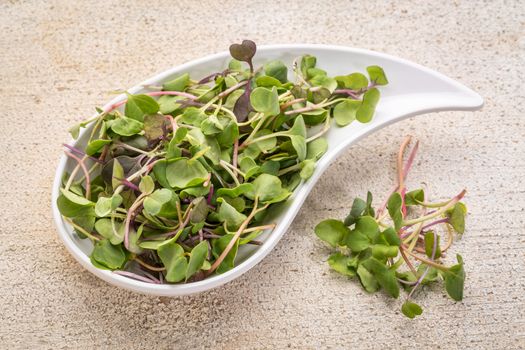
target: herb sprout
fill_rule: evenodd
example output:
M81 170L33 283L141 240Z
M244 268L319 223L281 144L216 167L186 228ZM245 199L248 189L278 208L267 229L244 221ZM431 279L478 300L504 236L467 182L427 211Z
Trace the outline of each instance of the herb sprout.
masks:
M194 281L233 269L238 248L246 244L260 245L258 238L263 232L272 230L275 224L264 222L265 214L272 205L286 200L300 183L312 175L316 162L327 150L327 142L323 137L333 118L340 127L354 121L367 122L372 118L379 96L378 86L388 84L383 70L376 66L367 67L369 78L360 73L331 77L316 65L316 57L306 55L298 58L293 66L296 82L288 81L288 67L279 60L269 61L259 68L254 67L252 60L256 52L256 43L246 40L229 48L233 58L224 71L214 72L198 81L192 79L187 72L159 86L147 86L148 93L128 95L126 99L98 112L96 116L74 126L70 131L74 138L78 138L80 129L92 125L84 148L65 145L65 152L76 164L71 173L65 175L57 202L60 212L79 237L91 240L95 245L90 257L94 266L128 277L151 283L172 283Z
M420 286L443 280L447 294L456 301L462 300L465 276L462 257L457 254L457 264L450 266L443 265L442 261L454 240L454 234L464 234L466 207L460 200L465 196L465 189L449 200L441 202L428 202L423 189L407 190L405 182L418 148L418 142L414 145L405 163L403 161L405 151L410 142L409 136L401 145L397 160L398 180L385 201L375 211L372 206L372 194L368 192L366 200L359 198L354 199L350 212L344 221L330 219L320 222L315 228L316 235L336 250L328 259L328 263L333 270L346 276L357 277L366 291L372 293L382 289L393 298L399 298L400 286L408 291L406 299L401 308L402 313L410 319L422 314L422 308L411 299Z

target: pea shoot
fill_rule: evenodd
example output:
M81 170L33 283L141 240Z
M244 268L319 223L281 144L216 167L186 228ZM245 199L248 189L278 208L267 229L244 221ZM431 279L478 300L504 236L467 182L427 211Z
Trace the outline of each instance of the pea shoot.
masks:
M360 73L331 77L317 65L315 56L305 55L298 58L291 68L295 77L294 82L288 80L289 67L279 60L265 62L261 67L255 67L252 60L258 50L254 42L245 39L241 44L233 44L230 48L232 59L226 68L195 81L187 72L177 76L159 86L145 86L144 93L132 95L128 93L125 99L104 109L97 109L98 114L72 127L69 132L77 139L81 129L90 126L84 146L65 145L65 153L76 165L64 178L57 204L62 215L80 238L92 240L94 247L90 257L94 266L131 278L150 283L173 283L197 281L212 275L226 272L234 267L237 253L242 246L263 244L258 239L265 231L268 235L276 224L265 222L265 215L274 204L285 201L302 181L306 181L314 172L315 164L327 150L328 144L323 136L334 122L341 127L356 121L365 123L372 119L379 97L378 87L388 82L383 70L377 66L367 67L368 77Z
M355 197L349 215L343 220L328 219L321 222L315 227L315 232L318 237L336 250L328 259L329 266L335 271L346 276L358 279L365 290L370 293L382 290L391 297L398 299L401 287L408 291L401 310L406 317L413 318L422 314L422 308L411 299L420 286L443 280L447 294L454 300L462 301L465 276L462 256L456 255L457 263L447 267L442 261L454 241L454 236L464 234L466 207L461 201L467 191L463 190L450 199L440 202L429 202L423 189L407 190L405 182L418 148L417 141L409 154L408 159L404 163L404 153L410 142L410 136L401 144L397 160L398 181L387 196L386 200L375 210L372 206L372 195L369 191L365 200Z

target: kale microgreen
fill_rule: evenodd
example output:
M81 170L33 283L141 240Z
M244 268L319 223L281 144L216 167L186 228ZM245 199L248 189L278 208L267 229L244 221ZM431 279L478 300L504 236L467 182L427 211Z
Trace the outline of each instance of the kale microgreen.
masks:
M417 142L404 165L403 154L410 140L408 137L402 144L398 157L398 183L380 207L376 210L372 209L372 194L368 192L366 201L359 198L354 199L350 212L344 221L329 219L320 222L315 228L315 235L335 249L328 259L329 266L335 271L346 276L358 278L364 289L371 293L381 289L394 298L399 296L400 286L409 291L401 308L402 313L410 319L422 314L422 308L411 300L416 290L422 285L437 282L439 278L443 279L447 294L456 301L461 301L463 296L465 273L462 256L457 255L457 264L447 267L443 262L454 239L453 234L463 234L465 227L466 206L460 201L465 194L464 190L449 200L441 202L426 202L424 190L420 189L407 192L404 183L417 149ZM378 85L386 81L377 66L369 70L371 78ZM442 234L446 236L444 246L441 245Z
M291 68L279 60L266 61L261 67L254 67L253 59L257 50L256 44L249 40L229 46L232 59L223 71L213 72L199 80L194 80L186 73L171 77L158 87L147 86L142 94L131 95L103 110L97 109L98 115L74 125L69 131L76 139L81 128L91 125L92 129L84 149L66 145L66 153L77 165L66 177L56 205L80 238L93 240L94 246L90 261L97 267L112 270L120 275L152 283L175 283L196 281L216 273L224 273L234 267L238 249L244 244L261 244L256 238L276 225L263 223L267 208L286 200L297 186L314 174L316 163L328 149L328 142L323 136L335 121L340 127L355 122L368 122L372 117L380 94L374 86L385 85L387 80L381 68L374 66L367 67L368 77L358 72L335 78L317 66L317 59L309 54L299 57ZM398 247L390 247L392 239L380 231L376 223L363 215L374 216L370 198L358 204L348 219L358 226L351 230L336 221L329 237L322 226L320 236L335 246L347 243L364 250L372 249L369 259L382 259L393 255ZM358 275L370 291L381 286L395 293L390 281L391 274L371 260L369 268L384 277L379 281L362 265L357 266L358 258L335 255L330 260L334 269L349 275ZM446 213L455 225L461 225L457 209ZM295 81L288 81L289 67L296 77ZM451 281L458 279L456 275L447 277Z

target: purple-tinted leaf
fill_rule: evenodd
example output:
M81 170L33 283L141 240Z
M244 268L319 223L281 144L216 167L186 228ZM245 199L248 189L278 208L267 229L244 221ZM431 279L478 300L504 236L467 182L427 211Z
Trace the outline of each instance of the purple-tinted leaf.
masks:
M252 60L256 52L256 45L253 41L249 40L243 40L242 44L232 44L229 49L232 57L237 60L247 62L250 66L250 70L253 71L253 67Z
M252 109L250 101L251 88L250 85L251 82L249 82L246 87L245 91L239 98L236 102L233 111L236 117L238 122L244 122L248 117L248 116Z

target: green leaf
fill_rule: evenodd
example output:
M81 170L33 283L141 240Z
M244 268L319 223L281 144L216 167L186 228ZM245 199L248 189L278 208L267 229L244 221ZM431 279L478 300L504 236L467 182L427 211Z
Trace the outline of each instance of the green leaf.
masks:
M186 136L188 132L188 129L183 127L178 127L170 143L172 142L176 144L178 144L182 142Z
M90 156L95 154L99 152L104 146L111 143L113 141L109 140L98 139L89 142L85 150L85 153Z
M300 175L302 179L306 180L310 178L314 172L315 170L315 161L310 159L308 159L300 163L301 168Z
M371 81L375 83L375 85L387 85L388 81L384 72L382 68L378 66L374 65L373 66L369 66L366 68L369 75Z
M353 202L351 210L348 216L345 218L344 223L346 226L350 226L354 224L357 220L357 218L361 216L367 206L366 202L360 198L356 197Z
M349 231L347 235L345 235L344 240L345 245L349 247L354 253L360 252L368 248L371 243L369 237L364 233L358 230L354 229L354 230Z
M168 164L166 168L166 178L170 186L181 189L198 185L204 182L208 176L208 172L200 162L196 160L190 160L186 158L181 158Z
M361 105L361 101L348 99L341 102L336 105L333 111L334 118L338 126L345 126L353 122L356 118L356 114Z
M319 160L326 152L328 148L328 143L326 139L327 138L317 138L307 144L307 152L306 159L312 159L315 161Z
M121 245L113 245L106 239L95 242L94 248L91 254L90 258L95 261L100 265L110 270L114 270L122 268L126 261L126 255Z
M152 177L148 175L143 175L139 184L139 190L145 195L149 194L153 192L155 188L155 184L153 179Z
M92 215L92 213L87 213L80 216L79 216L72 218L72 221L77 225L89 232L92 232L94 227L95 221L95 215ZM75 229L75 231L80 238L88 238L82 233Z
M219 274L223 273L233 268L235 259L238 249L239 244L239 240L237 240L232 249L228 253L225 258L218 267L216 271ZM212 252L213 256L217 259L228 245L233 238L235 234L227 234L222 237L218 239L214 239L212 242Z
M277 143L277 137L273 137L258 141L254 143L253 142L253 146L256 146L260 151L265 153L270 150L276 147ZM272 131L267 129L262 129L264 130L259 130L254 136L255 138L272 134Z
M184 249L172 239L168 240L158 246L157 251L159 257L166 268L166 280L169 282L178 282L185 279L187 267L188 265L187 260L184 256Z
M400 246L401 242L401 241L395 230L391 227L386 228L381 234L390 245L395 246Z
M405 194L405 205L408 206L413 206L418 205L422 202L424 202L424 197L425 197L423 189L416 189Z
M242 67L241 62L235 59L231 59L228 65L228 69L232 71L241 71L242 69Z
M139 255L143 253L143 249L138 245L140 236L142 232L143 226L142 224L139 228L139 232L136 231L134 227L131 227L129 232L128 239L128 246L127 250L132 253L138 255Z
M292 144L297 154L298 159L299 161L303 161L306 157L307 153L307 147L305 138L302 136L295 135L291 135L290 138Z
M321 74L317 74L310 79L310 83L314 86L320 86L330 91L332 94L337 87L337 83L335 79Z
M427 256L432 258L432 252L433 250L435 237L437 237L436 248L434 259L439 259L441 256L440 241L440 237L436 235L433 231L429 231L427 232L426 232L424 237L425 247L425 252Z
M195 225L195 224L200 223L204 223L208 215L209 209L206 199L203 197L198 197L193 200L193 204L194 204L193 208L190 214L190 222Z
M463 234L465 229L465 219L466 207L461 203L456 203L450 212L447 212L447 215L449 218L450 223L456 232L460 234Z
M421 315L423 311L421 307L417 304L409 301L407 299L402 306L401 310L404 315L411 319L415 318L417 316Z
M238 197L247 193L255 191L255 189L252 183L244 183L232 188L219 188L216 193L217 197L228 196L233 198L234 197Z
M374 276L361 264L359 264L356 271L362 285L367 292L370 293L376 292L380 288L379 284Z
M202 241L196 246L192 249L188 265L185 276L186 281L198 271L200 270L203 265L207 255L208 251L208 241Z
M244 90L240 89L238 89L229 94L224 103L223 106L228 109L233 110L234 107L236 103L239 99L244 93ZM277 80L269 77L266 77L277 82L279 82ZM265 86L258 83L256 84L259 86Z
M300 114L299 116L295 118L293 126L287 131L286 132L287 135L294 135L301 136L305 139L307 135L306 128L303 117Z
M218 116L212 115L211 115L201 123L200 127L203 134L208 136L218 134L222 132L224 128L217 117Z
M134 119L126 117L120 117L112 122L111 129L117 134L123 136L131 136L139 133L143 128L143 123Z
M216 136L217 141L219 145L223 148L227 148L231 147L238 138L239 136L239 130L236 122L234 122L230 120L224 127L224 128L221 133Z
M344 275L352 277L356 275L357 261L358 261L357 257L350 257L343 254L339 252L332 254L328 259L328 263L333 270Z
M156 140L164 136L165 117L158 114L152 115L144 115L144 136L150 141Z
M350 230L341 221L333 219L329 219L322 221L316 225L315 230L316 235L322 240L326 242L333 247L335 247L340 243L342 239L350 233Z
M364 234L372 241L375 240L379 233L379 227L377 221L373 218L369 216L362 216L357 219L355 229Z
M379 89L373 88L364 93L362 102L356 113L356 118L359 122L364 123L368 123L372 118L375 112L376 107L380 97Z
M107 216L122 204L123 198L119 194L115 194L111 197L99 197L95 206L95 213L97 217L103 217Z
M179 201L177 194L173 190L165 188L156 190L145 198L143 203L145 211L149 214L154 216L158 216L168 218L177 218L177 204Z
M124 226L122 222L118 221L114 221L114 226L112 223L111 219L107 218L103 218L95 221L95 230L101 235L105 238L109 240L113 245L117 245L123 242L124 238Z
M305 55L301 57L300 66L300 70L304 78L306 79L308 70L315 67L316 65L316 57L314 56L309 55Z
M164 83L162 87L164 91L184 91L187 86L188 86L190 77L188 73L183 73L185 74L180 75L173 79L165 83Z
M255 198L258 198L260 203L273 203L277 202L282 201L288 197L291 193L286 190L282 187L282 183L280 179L274 175L266 174L260 174L253 182L253 191L248 192L244 195L250 199L255 200Z
M277 79L271 76L264 75L256 78L256 85L259 87L263 87L270 88L275 86L276 87L281 87L282 83Z
M194 107L187 107L189 108L185 108L183 113L180 118L181 122L187 124L194 126L199 127L203 121L207 118L207 115L202 111L198 108Z
M93 207L94 207L95 203L85 200L88 202L80 201L75 197L71 195L77 196L83 198L71 192L60 190L64 192L63 193L57 198L57 206L60 212L63 216L72 218L73 217L88 215L95 215ZM65 191L68 195L63 195Z
M221 203L218 213L218 217L220 221L225 223L228 230L232 231L236 231L247 218L247 216L239 212L232 206L226 201L222 198L218 198L217 201Z
M73 139L75 139L75 141L78 137L80 132L80 127L81 129L82 125L81 123L73 125L69 130L68 130Z
M111 178L111 184L113 188L114 189L115 189L121 184L121 180L124 179L125 175L123 166L121 164L117 158L113 159L112 173Z
M227 197L222 197L221 201L222 200L223 200L233 207L234 209L240 213L243 213L246 208L246 201L241 197L234 197L236 198L229 197L225 196Z
M391 246L380 244L375 244L371 246L372 252L371 250L372 256L373 256L378 259L383 260L387 258L394 258L398 255L399 251L398 246Z
M388 211L390 216L393 221L395 226L395 230L397 231L401 228L403 219L401 208L402 208L402 200L401 196L398 192L394 192L390 197L387 204Z
M157 102L152 97L142 94L137 95L128 95L128 99L125 106L125 115L130 118L139 122L143 122L145 114L156 114L159 110L159 106ZM127 134L123 136L128 136Z
M304 120L305 124L312 126L317 125L325 121L328 114L328 109L316 109L310 111L301 113ZM320 103L326 98L321 98L321 94L324 90L328 96L328 98L331 94L327 89L321 88L320 90L315 92L314 96L314 103ZM306 103L306 107L311 107L314 105L308 101Z
M207 195L210 191L210 188L209 183L207 187L200 186L190 187L180 191L180 197L183 198L194 197L198 197Z
M279 114L280 112L277 89L273 86L271 90L263 87L257 87L251 92L250 97L250 102L253 108L258 112L263 113L268 116L274 116Z
M369 190L367 193L366 207L363 213L363 215L365 215L373 217L375 216L375 212L373 208L372 207L373 197L371 192Z
M278 60L272 60L264 64L264 70L266 75L274 78L278 80L282 83L286 83L287 81L287 68L282 61Z
M463 299L463 295L465 275L464 266L462 257L458 254L457 256L458 264L455 265L449 268L447 271L443 272L445 283L445 287L448 294L451 298L457 301L461 301Z
M94 216L95 214L93 209L95 205L95 203L89 200L70 191L67 191L62 188L60 188L61 194L57 199L57 206L62 215L66 217L74 217L84 215L90 215Z
M339 84L342 87L346 89L350 89L358 91L358 90L365 89L368 85L368 80L366 76L360 73L354 73L344 76L339 76L335 77L335 79Z
M159 246L165 243L166 241L161 240L159 241L143 241L139 243L139 247L144 248L142 249L157 250Z
M370 272L372 273L379 283L384 290L391 296L395 298L399 297L399 286L394 271L390 270L387 266L375 258L371 257L362 262L363 266Z

